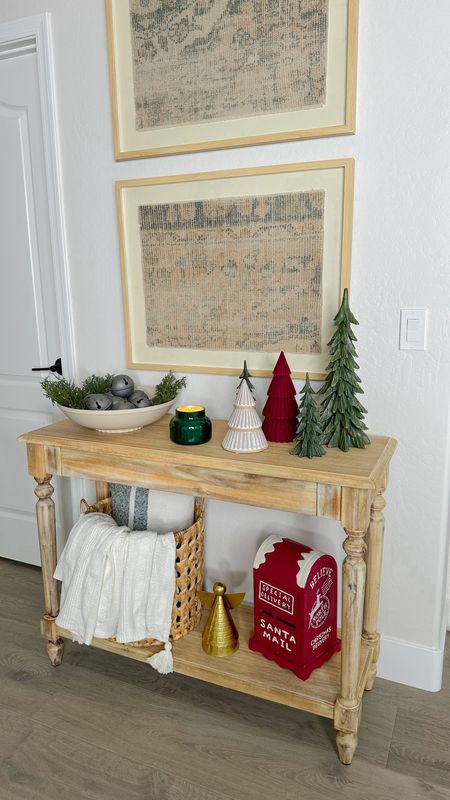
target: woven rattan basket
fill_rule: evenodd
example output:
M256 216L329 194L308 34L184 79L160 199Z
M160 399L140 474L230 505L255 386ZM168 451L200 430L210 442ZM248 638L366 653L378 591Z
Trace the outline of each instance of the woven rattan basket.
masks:
M194 510L194 520L192 525L174 533L176 545L176 586L173 603L170 637L173 642L185 635L195 628L200 619L202 607L196 592L202 589L203 583L204 553L204 499L195 497ZM111 515L111 497L90 505L83 499L80 504L81 513L99 512ZM159 644L156 639L145 639L140 641L128 643L132 646L143 647Z

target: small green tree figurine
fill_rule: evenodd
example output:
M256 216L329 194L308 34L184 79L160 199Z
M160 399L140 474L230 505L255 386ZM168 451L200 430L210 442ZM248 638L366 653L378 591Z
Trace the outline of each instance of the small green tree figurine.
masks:
M366 433L367 427L363 420L366 410L356 397L356 393L362 393L361 380L354 371L359 368L356 360L357 354L353 342L357 340L351 328L351 324L358 324L348 305L348 290L345 288L341 306L334 320L337 329L329 343L331 357L327 368L328 374L320 392L324 397L321 417L322 443L330 447L337 447L345 452L352 448L365 448L370 441Z
M309 380L309 374L307 373L304 387L299 393L303 396L299 405L298 425L296 433L295 446L291 452L294 455L311 458L317 456L324 456L325 450L321 443L322 434L320 424L318 420L318 408L313 397L314 393Z

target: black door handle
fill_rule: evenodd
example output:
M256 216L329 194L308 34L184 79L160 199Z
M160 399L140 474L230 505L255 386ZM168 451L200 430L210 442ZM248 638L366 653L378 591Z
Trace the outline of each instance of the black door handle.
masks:
M46 367L42 367L32 368L32 371L49 371L54 373L58 373L61 377L62 375L62 365L61 358L57 358L54 364L50 366Z

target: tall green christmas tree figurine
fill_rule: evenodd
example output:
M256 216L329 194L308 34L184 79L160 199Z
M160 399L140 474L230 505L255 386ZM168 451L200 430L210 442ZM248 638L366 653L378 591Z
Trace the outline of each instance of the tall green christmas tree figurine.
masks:
M314 393L309 380L309 375L307 372L304 388L299 392L303 397L300 402L299 407L298 424L295 441L295 446L291 452L294 455L311 458L317 456L324 456L325 450L321 443L322 435L320 424L318 420L318 408L313 396Z
M321 416L322 442L329 447L336 447L346 452L351 448L365 448L370 441L366 433L367 427L364 422L365 409L356 397L356 393L363 393L360 377L354 372L359 368L356 360L357 354L353 342L357 340L351 328L351 324L358 324L348 305L348 290L345 288L341 306L334 320L337 329L329 343L331 357L327 368L328 374L320 392L324 397Z

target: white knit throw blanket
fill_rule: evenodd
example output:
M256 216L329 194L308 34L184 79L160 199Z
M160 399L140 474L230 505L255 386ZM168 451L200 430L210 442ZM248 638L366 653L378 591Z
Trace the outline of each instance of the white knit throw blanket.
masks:
M147 661L161 672L173 671L169 640L175 583L175 567L176 547L173 533L164 534L148 531L133 532L126 526L119 527L110 516L98 513L91 513L81 517L72 529L53 576L62 581L61 606L56 624L71 631L74 641L84 644L90 644L94 636L102 638L115 637L118 642L131 642L146 638L154 638L165 643L165 652L156 654Z

